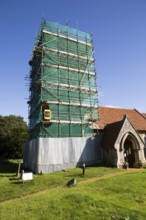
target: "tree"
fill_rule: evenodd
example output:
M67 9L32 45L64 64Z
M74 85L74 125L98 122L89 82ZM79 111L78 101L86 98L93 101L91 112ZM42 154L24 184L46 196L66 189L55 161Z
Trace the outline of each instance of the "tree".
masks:
M18 159L22 158L22 152L23 146L27 139L28 135L28 128L26 123L23 118L23 117L20 116L11 115L7 116L0 116L0 159Z

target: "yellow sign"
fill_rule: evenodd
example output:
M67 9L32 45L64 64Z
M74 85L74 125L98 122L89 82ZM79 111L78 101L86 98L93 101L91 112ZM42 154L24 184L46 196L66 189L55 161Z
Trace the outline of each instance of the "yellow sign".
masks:
M45 109L44 112L44 119L46 120L50 120L51 118L51 110L47 109Z

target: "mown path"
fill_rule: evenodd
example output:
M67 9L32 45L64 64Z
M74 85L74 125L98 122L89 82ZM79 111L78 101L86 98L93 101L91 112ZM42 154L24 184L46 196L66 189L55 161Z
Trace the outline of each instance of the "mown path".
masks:
M103 176L91 178L89 179L80 181L78 184L89 183L97 180L106 179L112 177L121 175L129 173L138 172L142 170L140 169L131 168L129 169L128 169L125 171L117 173L109 174Z
M95 177L85 180L82 180L76 184L81 184L93 182L97 180L107 179L108 178L122 175L124 174L137 172L141 171L141 169L137 169L131 168L133 169L128 169L123 171L123 172L114 173L112 174L108 174L103 176ZM0 200L0 204L6 203L19 200L27 198L33 195L39 195L39 194L48 192L48 191L53 189L53 187L51 188L43 189L38 191L27 194L23 196L14 198L1 201ZM57 187L59 188L63 186L61 185L59 186Z

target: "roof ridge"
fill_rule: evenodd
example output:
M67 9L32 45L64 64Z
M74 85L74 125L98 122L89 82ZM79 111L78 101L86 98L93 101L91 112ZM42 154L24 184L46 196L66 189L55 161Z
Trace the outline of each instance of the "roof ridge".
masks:
M118 110L116 109L122 110L126 110L131 111L136 109L134 108L129 109L127 108L122 107L110 106L99 106L99 108L105 108L114 109Z
M143 114L136 109L134 107L134 110L146 120L146 119Z

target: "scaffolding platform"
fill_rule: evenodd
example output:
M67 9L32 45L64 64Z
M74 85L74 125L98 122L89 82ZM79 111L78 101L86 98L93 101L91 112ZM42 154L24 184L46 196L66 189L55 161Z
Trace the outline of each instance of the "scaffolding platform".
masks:
M28 103L29 105L29 118L30 140L39 137L92 137L94 132L93 122L98 119L98 95L97 91L94 52L92 36L87 33L79 31L78 29L68 27L68 25L64 26L60 24L48 21L43 19L39 29L36 41L33 48L32 56L29 62L31 68L29 76L30 81L29 86L30 95ZM52 112L50 117L47 121L44 116L44 110L48 109Z

